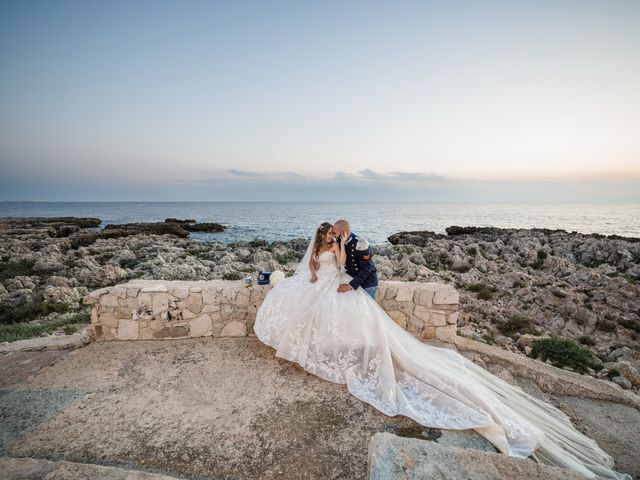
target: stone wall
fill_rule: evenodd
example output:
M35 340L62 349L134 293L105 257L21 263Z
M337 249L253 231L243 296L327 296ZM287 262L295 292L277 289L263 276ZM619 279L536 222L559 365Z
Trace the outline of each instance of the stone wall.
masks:
M457 329L459 296L457 290L451 286L446 284L433 282L428 283L395 281L381 281L376 294L376 299L381 306L392 319L415 336L424 339L436 339L451 343L454 341Z
M222 280L199 281L134 280L127 283L95 290L83 298L84 303L93 306L89 334L95 341L182 338L206 336L241 336L252 335L256 313L271 285L244 285L242 281L228 281ZM458 292L447 284L391 281L382 281L375 296L377 301L395 322L419 338L454 342L458 313Z

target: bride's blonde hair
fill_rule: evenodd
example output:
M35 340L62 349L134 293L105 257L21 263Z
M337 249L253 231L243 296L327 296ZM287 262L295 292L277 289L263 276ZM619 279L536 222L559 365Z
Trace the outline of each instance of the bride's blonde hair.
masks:
M316 232L315 240L314 241L313 256L315 259L318 255L319 251L323 244L324 237L329 231L333 226L330 222L323 222L318 228ZM333 239L330 239L329 245L333 245Z

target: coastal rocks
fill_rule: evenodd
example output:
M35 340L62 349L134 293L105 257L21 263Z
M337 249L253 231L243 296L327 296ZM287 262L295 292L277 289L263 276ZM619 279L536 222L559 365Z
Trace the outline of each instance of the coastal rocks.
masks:
M137 256L133 251L128 248L124 248L114 252L110 259L115 263L122 265L127 265L135 263Z
M220 224L216 223L209 223L205 222L201 223L197 223L195 219L184 219L182 220L174 218L167 218L164 222L178 224L183 229L189 232L220 232L225 231L226 227Z
M182 228L189 232L210 232L208 233L217 232L221 232L225 230L225 228L223 225L216 223L192 223L188 224L183 224Z
M110 238L115 238L114 235L121 236L125 236L139 234L153 234L162 235L167 234L183 238L188 237L188 232L182 228L182 225L169 222L156 222L152 223L140 223L118 224L109 224L104 227L104 231L112 235ZM116 234L113 232L119 232Z
M42 293L42 297L45 302L58 303L64 303L72 305L80 302L82 295L78 289L74 287L61 286L47 285Z
M374 248L374 254L387 256L392 265L403 265L403 270L415 272L420 261L412 267L406 264L407 259L424 258L429 269L435 273L440 281L450 281L458 288L463 316L460 326L469 325L471 329L464 329L468 336L473 329L478 336L495 341L499 319L507 319L513 315L522 315L533 319L542 332L576 339L587 344L602 345L613 341L640 349L640 286L634 274L640 260L640 243L636 239L613 236L587 235L559 230L535 229L502 229L490 227L449 227L447 236L428 232L400 232L388 237L396 250ZM385 278L403 278L392 269L386 269ZM420 281L426 278L418 274L416 280ZM508 341L498 337L506 346Z
M8 279L4 282L4 286L8 292L13 292L19 290L33 290L36 288L36 284L30 276L19 275L12 278Z
M513 341L514 340L509 337L502 335L496 335L494 338L495 345L496 344L500 346L509 346L513 345Z
M626 389L631 389L640 386L640 374L634 365L630 361L622 360L621 361L609 362L605 363L602 368L598 373L598 378L608 379Z
M625 389L631 389L632 385L631 381L624 377L619 375L618 375L611 378L611 381Z
M61 287L70 287L74 286L72 279L66 277L62 277L57 275L53 275L45 279L45 283L50 286Z
M137 235L169 235L181 238L185 238L189 237L189 232L220 232L224 231L226 227L217 223L196 223L195 220L188 220L166 219L166 222L154 222L119 224L108 224L101 231L88 232L84 231L76 233L69 238L71 248L76 249L83 247L87 247L102 239L113 239Z
M102 221L98 218L92 217L54 217L0 217L0 224L13 228L19 228L27 230L43 226L60 225L72 225L84 228L98 227Z
M258 309L272 285L248 285L243 282L218 280L189 282L185 281L134 280L127 283L99 289L91 292L83 298L83 303L92 307L92 321L88 331L94 340L126 340L180 338L208 336L221 337L242 337L251 333ZM377 299L396 323L420 339L434 339L451 343L455 340L458 315L458 294L452 286L434 283L400 282L381 282L377 291Z
M640 352L633 350L626 346L616 347L615 344L611 350L607 353L605 353L606 359L608 361L614 362L615 361L629 361L636 369L640 369Z
M36 260L32 266L33 272L37 274L52 273L58 272L64 269L65 256L60 253L56 253L50 254L46 256L40 257Z
M81 231L86 228L92 228L97 227L101 224L101 219L90 217L0 217L0 237L5 235L24 240L43 238L64 238Z
M446 238L446 236L441 234L436 234L435 232L425 231L416 231L412 232L401 232L393 234L387 240L393 245L402 245L406 244L424 247L432 240L434 240Z
M115 264L109 264L101 266L88 261L86 262L81 262L83 266L79 266L73 269L73 275L77 282L83 285L93 286L96 285L107 285L116 283L127 278L128 274L126 270L119 265Z

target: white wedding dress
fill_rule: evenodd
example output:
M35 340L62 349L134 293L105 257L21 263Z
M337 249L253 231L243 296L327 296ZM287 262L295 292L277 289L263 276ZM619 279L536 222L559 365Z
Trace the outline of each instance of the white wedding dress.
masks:
M293 276L283 279L269 292L257 313L254 330L259 339L276 350L276 356L295 362L311 373L331 382L346 384L350 393L389 416L404 415L427 427L447 429L473 429L486 438L503 453L575 470L591 478L597 476L629 480L630 476L613 471L613 460L596 443L575 429L566 415L551 405L527 394L520 389L505 382L454 351L425 344L396 324L363 289L342 293L337 292L337 286L352 279L337 265L335 253L323 251L317 259L319 263L316 282L311 284L308 269L300 268Z

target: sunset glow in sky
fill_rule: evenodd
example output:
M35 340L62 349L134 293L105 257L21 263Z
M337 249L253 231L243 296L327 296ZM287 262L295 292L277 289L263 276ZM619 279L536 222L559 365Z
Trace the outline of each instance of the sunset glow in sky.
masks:
M2 2L0 9L0 200L242 200L377 199L467 201L640 201L640 1L561 1L521 2L316 2L110 1Z

